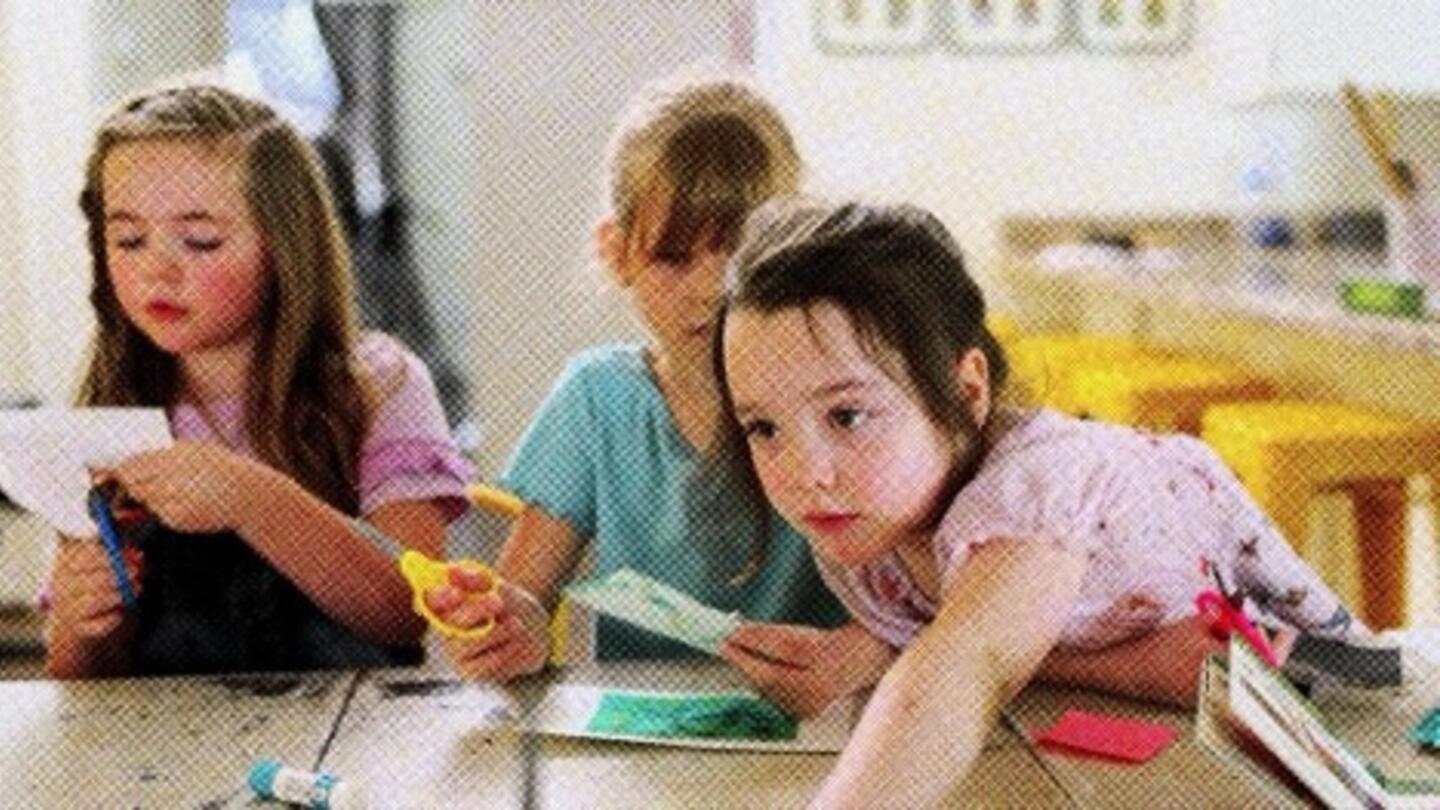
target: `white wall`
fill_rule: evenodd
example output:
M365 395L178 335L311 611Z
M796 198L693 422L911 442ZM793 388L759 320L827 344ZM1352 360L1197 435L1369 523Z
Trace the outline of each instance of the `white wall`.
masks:
M27 308L22 305L26 293L19 263L0 267L0 398L17 395L30 387L27 328ZM14 257L19 255L22 242L19 189L21 170L14 132L15 117L0 115L0 256ZM8 45L11 38L11 13L4 5L0 5L0 106L15 96L13 56Z
M997 225L1006 212L1085 213L1214 211L1238 204L1238 173L1256 140L1266 134L1280 138L1294 165L1282 201L1297 205L1377 201L1373 174L1336 100L1284 100L1260 105L1236 106L1224 75L1241 61L1223 35L1221 0L1198 0L1189 46L1174 55L1097 54L1073 48L1033 55L966 55L937 48L910 55L831 56L816 45L810 3L758 0L757 68L766 85L786 107L819 183L830 191L909 200L935 209L951 226L985 275L997 250Z
M226 45L228 0L101 0L94 9L93 38L97 68L91 82L91 99L100 108L164 78L217 66L222 62Z
M465 364L483 431L479 462L481 475L496 473L568 355L587 345L640 336L619 293L603 294L599 275L591 265L590 234L600 212L599 165L612 122L636 86L702 56L724 56L730 44L732 15L740 0L644 0L600 4L576 0L527 0L501 3L436 0L403 5L397 52L402 184L417 208L416 246L446 337Z
M90 262L85 244L84 221L76 205L93 128L107 103L162 76L214 64L223 52L225 0L189 0L182 4L159 0L110 0L95 4L81 0L59 3L48 0L6 0L0 4L0 109L7 111L0 124L0 302L0 393L25 392L58 404L71 398L93 325L88 302Z
M87 270L83 224L77 205L88 132L90 59L88 2L54 3L43 0L10 0L0 6L0 74L0 109L7 111L0 132L5 157L0 159L0 196L6 205L0 211L0 264L6 313L0 323L5 339L5 359L0 362L0 390L24 391L57 403L68 396L90 326L87 302Z

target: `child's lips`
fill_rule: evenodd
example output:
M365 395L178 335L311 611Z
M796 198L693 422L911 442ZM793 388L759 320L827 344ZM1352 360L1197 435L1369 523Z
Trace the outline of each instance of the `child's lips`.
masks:
M842 533L857 521L859 516L855 513L821 512L814 512L805 514L804 522L819 534L830 535Z
M173 321L182 318L187 314L188 310L180 305L171 302L158 300L146 303L145 308L146 314L157 320L164 321Z

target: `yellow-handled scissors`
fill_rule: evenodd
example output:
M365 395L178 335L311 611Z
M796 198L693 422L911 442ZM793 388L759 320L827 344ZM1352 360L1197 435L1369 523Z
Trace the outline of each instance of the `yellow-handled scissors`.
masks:
M415 612L427 620L431 627L444 636L463 639L481 639L493 629L495 622L493 617L474 627L459 627L448 623L431 610L424 597L425 592L449 582L448 571L455 568L480 574L488 578L492 585L483 592L467 595L467 599L482 597L497 592L503 580L488 566L474 559L436 560L416 550L404 547L369 523L353 518L351 523L357 532L397 560L400 572L411 588L413 595L412 607ZM475 504L513 517L523 510L523 503L513 495L489 486L476 484L467 488L467 495Z

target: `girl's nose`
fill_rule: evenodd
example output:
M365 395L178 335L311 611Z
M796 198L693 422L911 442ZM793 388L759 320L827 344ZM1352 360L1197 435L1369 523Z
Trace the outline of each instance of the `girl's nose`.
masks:
M831 490L836 482L836 473L833 455L825 444L816 438L808 437L798 437L791 444L787 466L793 471L794 482L804 488L808 489Z
M172 284L181 280L184 272L177 247L165 241L161 242L150 254L144 265L144 280L154 284Z

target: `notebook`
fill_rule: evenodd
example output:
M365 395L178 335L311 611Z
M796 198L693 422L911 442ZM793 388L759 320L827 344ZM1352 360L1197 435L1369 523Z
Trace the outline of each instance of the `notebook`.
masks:
M1372 689L1359 688L1324 692L1323 699L1308 699L1294 684L1264 663L1243 642L1231 640L1228 670L1228 702L1231 715L1323 803L1333 807L1440 808L1440 756L1411 739L1412 731L1440 701L1440 682L1431 671L1413 676L1400 686Z

